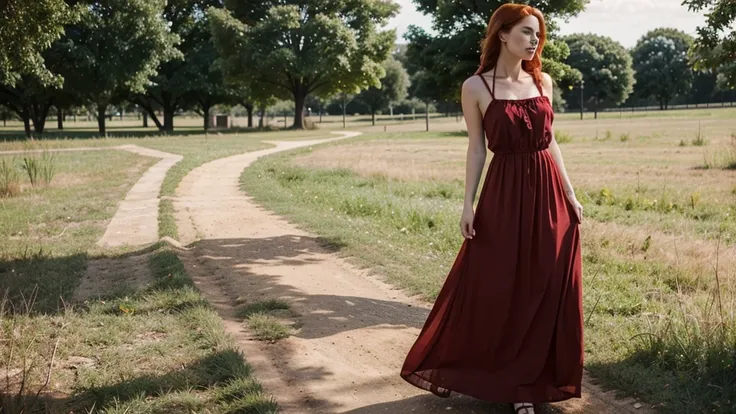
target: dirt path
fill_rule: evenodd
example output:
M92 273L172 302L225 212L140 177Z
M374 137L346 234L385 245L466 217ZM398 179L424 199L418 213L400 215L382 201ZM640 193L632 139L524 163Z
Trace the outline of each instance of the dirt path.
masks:
M114 148L146 156L160 158L162 159L146 171L128 192L125 198L120 204L116 213L108 225L105 233L96 244L107 247L126 245L131 246L141 246L156 242L159 238L158 224L159 196L163 181L169 169L183 158L181 155L169 153L133 145L125 145Z
M97 242L97 246L108 247L127 245L132 246L142 246L158 241L158 225L159 195L162 183L169 169L183 158L181 155L168 153L134 145L122 145L106 147L85 147L33 150L0 151L0 155L12 155L33 153L54 152L64 153L73 152L122 150L149 157L162 159L146 171L128 192L108 225L102 238Z
M243 169L260 156L301 146L316 144L321 141L276 143L276 148L226 158L203 165L186 176L177 190L177 198L174 202L179 230L185 244L196 242L180 255L197 286L220 313L230 334L234 336L268 392L276 397L284 413L351 413L355 414L392 413L511 413L506 405L486 403L462 396L440 399L408 385L398 375L404 356L415 339L427 315L429 304L417 301L357 269L324 248L319 239L298 229L287 221L257 206L251 198L239 191L238 181ZM276 297L288 301L297 315L293 318L300 328L296 335L272 345L251 340L243 324L234 314L239 304ZM542 408L537 412L591 413L595 414L641 412L633 407L633 401L620 401L594 387L586 380L584 399Z

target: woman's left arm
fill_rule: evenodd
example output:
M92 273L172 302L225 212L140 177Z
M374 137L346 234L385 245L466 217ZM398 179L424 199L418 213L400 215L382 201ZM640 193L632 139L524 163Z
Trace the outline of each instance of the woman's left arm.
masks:
M563 183L565 193L568 199L575 208L579 220L582 221L583 208L576 198L574 188L567 173L561 151L554 135L554 129L552 129L552 138L548 150L554 159ZM551 78L548 74L544 73L543 76L543 88L551 104L553 99L553 86Z

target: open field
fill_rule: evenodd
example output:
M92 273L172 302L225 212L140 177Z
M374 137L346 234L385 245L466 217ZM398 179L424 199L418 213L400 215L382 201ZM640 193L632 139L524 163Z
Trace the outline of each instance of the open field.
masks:
M586 366L608 386L639 396L666 413L727 412L736 409L734 358L736 354L736 190L736 118L704 115L692 118L605 119L581 122L562 118L556 124L568 170L587 215L582 227L585 278ZM340 247L342 254L410 292L431 301L437 293L461 243L457 222L462 204L466 138L456 130L426 134L373 132L349 143L338 143L261 160L243 173L243 187L261 203Z
M182 177L206 161L270 146L261 139L301 139L305 134L272 132L268 134L218 135L95 140L86 139L5 143L1 150L18 152L0 155L1 180L13 195L0 198L0 393L0 406L9 413L32 412L178 413L201 412L224 413L275 413L278 405L264 393L231 337L226 334L221 320L195 288L173 250L161 243L141 248L104 249L96 245L124 196L142 174L159 160L107 147L134 144L183 155L184 159L168 172L160 193L172 195ZM30 175L21 165L33 165L34 159L40 169L53 171L49 185L41 180L31 186ZM165 225L173 223L169 204L161 203L162 236L177 229ZM93 147L98 151L30 152L56 148Z
M0 144L0 151L21 151L1 158L19 164L30 149L92 147L102 151L55 153L52 185L32 187L20 169L22 194L0 200L0 244L3 254L0 266L0 290L7 291L0 316L3 337L16 339L0 343L0 381L5 405L18 389L23 359L48 362L31 367L29 390L43 383L49 361L54 360L51 380L44 396L47 406L106 412L275 412L277 404L264 394L214 311L194 287L174 252L160 243L143 249L103 250L94 246L126 192L155 160L106 147L133 144L185 156L168 173L161 190L159 235L178 236L171 197L184 176L206 161L271 147L266 141L327 137L337 126L302 132L287 131L202 134L194 125L187 135L132 137L95 138L93 128L86 135L63 131L74 139L9 140ZM734 350L736 346L736 219L736 110L712 109L635 118L578 121L569 113L558 117L556 128L571 178L587 211L583 225L587 368L606 384L638 397L668 413L728 412L734 408ZM432 120L430 133L424 133L424 119L386 127L354 121L351 127L367 132L365 136L260 159L242 175L243 187L260 203L321 237L322 241L365 268L422 299L432 301L461 243L457 228L463 192L465 145L464 125L453 117ZM270 326L261 333L270 339L285 335ZM15 126L0 130L7 138L22 131ZM33 344L23 356L8 351ZM49 139L64 136L51 131Z

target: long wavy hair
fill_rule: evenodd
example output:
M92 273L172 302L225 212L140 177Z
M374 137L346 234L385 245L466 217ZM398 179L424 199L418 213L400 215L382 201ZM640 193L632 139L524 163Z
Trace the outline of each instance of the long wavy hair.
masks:
M542 79L541 70L541 56L544 45L546 41L546 28L544 18L542 12L536 8L528 5L507 3L499 7L492 15L489 21L484 39L482 40L480 65L475 74L480 74L495 68L502 48L502 43L499 37L499 32L504 31L508 31L524 18L531 15L535 16L539 20L540 32L540 36L538 46L532 59L531 60L522 62L522 67L526 72L530 73L536 83L541 84Z

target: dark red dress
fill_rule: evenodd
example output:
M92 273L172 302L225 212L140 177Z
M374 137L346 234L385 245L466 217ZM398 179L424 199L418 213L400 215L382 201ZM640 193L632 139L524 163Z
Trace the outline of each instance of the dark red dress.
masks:
M580 397L583 362L582 274L579 222L573 207L564 193L564 187L554 159L547 150L552 137L551 128L554 116L549 99L541 96L517 100L493 99L482 118L489 149L494 153L476 207L474 226L476 234L472 240L465 240L422 330L404 362L401 375L408 383L446 397L439 387L491 402L550 402ZM484 84L493 97L493 92L484 78Z

